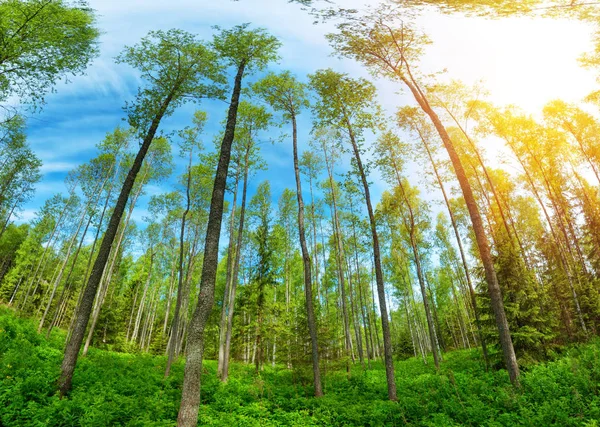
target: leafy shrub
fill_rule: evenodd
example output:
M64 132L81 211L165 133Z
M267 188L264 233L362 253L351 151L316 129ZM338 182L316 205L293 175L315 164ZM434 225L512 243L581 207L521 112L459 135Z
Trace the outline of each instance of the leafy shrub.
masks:
M600 340L588 344L555 350L553 361L532 366L523 374L521 391L515 391L509 383L507 374L504 370L484 372L478 350L452 352L445 355L440 373L435 372L431 359L426 366L420 359L411 358L396 364L398 402L387 401L385 371L382 362L372 362L372 370L364 370L357 364L347 373L344 364L333 370L328 368L324 377L325 397L315 400L304 367L291 371L279 366L266 368L257 377L253 367L232 363L230 379L225 385L217 379L215 361L207 361L204 365L199 423L210 426L466 426L578 426L597 427L600 416ZM79 360L70 397L60 400L55 391L65 334L57 330L48 341L37 334L31 321L19 318L7 309L0 308L0 426L173 426L177 417L183 372L183 360L176 363L169 378L164 378L165 358L146 354L130 354L92 349L86 357Z

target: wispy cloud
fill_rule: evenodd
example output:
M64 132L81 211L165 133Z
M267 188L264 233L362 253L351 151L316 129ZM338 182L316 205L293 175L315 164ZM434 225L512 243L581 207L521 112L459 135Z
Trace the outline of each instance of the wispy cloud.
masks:
M45 174L57 172L67 172L77 167L81 162L73 162L59 161L57 162L47 162L42 165L41 170L42 173Z

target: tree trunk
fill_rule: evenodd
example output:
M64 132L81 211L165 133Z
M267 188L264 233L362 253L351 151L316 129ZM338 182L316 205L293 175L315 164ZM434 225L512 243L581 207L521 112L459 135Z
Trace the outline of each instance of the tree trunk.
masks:
M298 219L299 235L303 260L304 278L305 298L309 331L311 340L314 388L315 387L314 393L315 397L321 397L323 394L320 373L316 321L314 311L314 299L312 291L311 261L306 242L304 218L304 205L302 193L301 182L298 160L297 135L297 130L296 117L292 113L293 139L293 145L294 167L297 191L298 209Z
M390 157L396 178L398 187L401 191L404 202L408 210L408 218L402 212L402 219L409 235L409 243L412 250L418 279L422 295L431 345L435 368L439 371L440 365L440 358L436 343L436 337L435 326L431 311L429 299L427 294L425 280L422 268L421 261L415 234L416 228L414 214L412 206L405 191L399 171L395 156L390 152Z
M170 317L170 313L172 302L172 298L174 287L175 280L174 275L175 277L175 271L177 268L177 259L175 256L172 264L169 282L167 298L167 304L165 312L165 317L164 319L162 332L163 338L167 334L169 317Z
M173 321L171 329L171 339L168 344L168 356L164 376L169 377L171 367L175 357L175 349L177 341L173 338L178 336L183 295L183 277L185 230L186 218L189 212L191 201L190 196L191 176L192 156L193 150L190 150L190 154L188 168L188 173L186 187L186 208L183 213L181 223L179 243L178 280L177 297Z
M366 176L355 137L350 123L346 118L346 122L355 158L359 171L367 206L373 243L374 264L381 319L384 347L384 360L385 364L388 393L388 398L393 401L397 400L396 385L394 374L394 369L390 329L387 306L385 296L385 290L383 273L381 263L380 247L373 207L371 201L369 185Z
M104 301L107 292L110 285L122 243L134 209L143 188L141 184L131 201L125 222L120 228L120 232L116 244L111 250L112 257L109 265L105 266L105 270L103 273L103 277L100 282L91 316L91 322L88 330L88 334L83 349L82 356L87 355L93 336L95 329ZM145 180L146 174L144 172L141 182Z
M338 269L338 286L340 293L345 341L345 348L354 363L354 358L353 345L351 336L347 310L347 299L345 289L344 264L344 250L340 224L337 206L337 200L335 184L333 177L333 168L332 161L328 156L326 151L324 150L326 164L331 192L333 216L333 228L336 244L335 250Z
M88 205L86 204L83 209L83 211L75 233L70 240L69 244L66 251L65 258L60 268L59 273L55 279L54 283L43 314L40 320L38 327L38 333L40 333L43 328L44 323L47 315L50 310L54 297L59 286L65 269L69 259L71 250L73 246L77 239L77 237L85 219L87 211ZM91 216L90 219L91 222Z
M236 76L218 163L211 200L205 243L205 247L198 302L189 327L188 338L188 349L184 374L182 396L177 422L179 427L192 427L197 425L200 400L200 386L203 354L204 348L204 331L206 323L214 302L214 292L218 259L218 252L226 184L231 153L231 147L234 139L241 85L245 67L245 61L241 61Z
M233 190L233 199L229 224L229 240L226 267L226 280L222 306L219 330L218 371L217 369L218 376L222 379L224 355L225 351L225 342L227 330L227 323L229 307L229 295L231 291L232 272L235 255L235 248L234 244L235 234L235 217L237 206L237 198L239 183L239 171L236 175Z
M245 157L245 162L243 182L242 193L242 201L240 211L240 218L238 226L237 239L235 246L235 258L233 264L233 268L231 280L231 288L229 294L228 308L224 349L222 373L221 378L223 382L227 381L229 373L230 349L232 333L233 319L235 304L236 291L238 282L239 270L242 250L243 236L245 217L247 193L249 166L249 159L250 151L248 147Z
M36 280L40 268L42 264L45 259L46 254L52 249L54 244L53 240L59 228L61 222L66 212L67 212L70 198L66 203L57 220L51 232L51 234L47 244L37 264L35 271L27 288L26 293L22 302L19 307L20 311L24 308L27 302L30 292L31 288Z
M66 346L63 361L61 367L61 373L58 383L61 396L66 395L71 388L73 375L78 355L85 333L92 309L97 289L100 283L110 252L111 247L115 237L131 191L140 168L153 140L161 120L173 97L174 92L171 92L163 102L157 114L154 118L128 174L125 180L110 220L87 284L83 292L81 303L77 312L71 336Z

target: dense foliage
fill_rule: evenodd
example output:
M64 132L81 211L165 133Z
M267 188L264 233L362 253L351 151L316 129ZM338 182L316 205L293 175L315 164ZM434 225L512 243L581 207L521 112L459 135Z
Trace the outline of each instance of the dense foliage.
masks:
M427 366L415 357L396 364L399 403L386 401L384 369L380 362L374 363L373 369L364 371L357 365L347 374L330 364L325 367L325 398L317 399L311 396L310 377L307 370L288 370L284 366L268 367L258 375L251 366L235 362L231 368L231 379L224 385L216 376L216 361L207 361L203 372L202 407L199 420L203 425L288 426L398 425L429 426L477 425L486 426L596 426L600 413L599 383L600 379L600 342L570 347L553 356L553 361L533 367L522 376L523 389L519 393L511 387L505 372L484 372L477 350L452 352L438 374L431 363ZM75 375L73 391L69 399L60 400L54 388L64 337L63 331L56 331L48 341L38 335L31 321L17 318L12 310L0 308L0 422L6 426L103 426L115 424L131 426L172 426L176 417L183 371L182 362L174 365L172 375L165 379L163 373L164 357L141 354L126 354L92 349Z

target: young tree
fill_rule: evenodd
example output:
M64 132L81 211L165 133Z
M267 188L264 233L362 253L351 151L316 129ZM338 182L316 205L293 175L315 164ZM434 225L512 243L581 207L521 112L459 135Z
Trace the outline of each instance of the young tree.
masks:
M378 140L377 149L379 160L378 164L385 179L390 183L395 184L394 196L399 196L400 203L396 206L388 206L391 210L396 210L400 215L409 237L408 241L413 253L413 258L421 291L428 326L435 367L439 370L440 358L437 347L435 327L430 307L430 299L427 294L425 280L425 276L422 265L422 258L419 247L419 224L423 219L418 217L419 212L422 208L418 199L413 190L402 175L402 171L404 167L404 159L408 157L408 146L402 143L396 135L388 131L380 136Z
M218 251L222 222L224 198L232 145L235 135L238 107L244 76L255 71L264 69L268 63L278 59L277 51L281 43L263 29L249 30L247 23L229 30L222 30L214 37L213 46L228 65L235 67L236 73L227 118L225 130L222 141L212 194L207 228L198 302L191 321L188 336L188 344L181 403L178 416L178 427L191 427L196 425L200 401L200 381L204 343L204 329L214 302L214 292L218 259Z
M221 90L217 83L223 82L219 60L215 53L193 36L180 30L150 32L137 46L127 47L118 60L140 69L143 78L149 81L148 85L140 87L135 102L126 105L129 123L134 128L138 130L142 143L124 183L112 214L79 306L73 332L66 347L59 382L59 388L62 395L66 394L70 389L79 350L83 339L98 287L131 190L162 119L172 114L176 108L185 102L211 96L220 96Z
M260 157L258 134L269 127L271 123L271 114L262 106L254 105L246 101L241 101L239 106L235 137L232 149L232 168L235 176L234 201L231 214L230 229L230 242L228 252L226 280L224 294L219 339L219 351L218 370L222 381L226 381L228 377L231 338L232 334L232 324L235 305L236 292L245 221L247 192L249 179L254 172L259 169L265 169L265 165ZM237 189L240 177L242 181L242 201L239 216L237 238L235 243L233 230L235 217Z
M334 246L334 250L337 267L337 286L340 294L344 335L345 348L353 359L353 345L351 336L349 319L348 314L344 268L345 253L339 211L339 204L340 190L334 178L334 166L339 156L341 133L333 129L317 128L314 133L315 137L314 144L320 144L325 162L328 179L327 184L322 185L329 190L329 198L332 213L333 237L335 242Z
M458 246L464 274L468 287L471 303L473 309L484 361L487 370L489 366L489 360L486 342L483 336L480 317L480 313L473 283L461 237L459 231L458 226L442 176L439 161L433 156L437 151L435 146L431 142L434 132L432 125L428 124L422 116L422 113L416 107L401 107L397 114L398 124L402 129L406 129L417 135L424 151L424 163L431 165L436 182L442 194L447 209L457 245Z
M274 284L274 274L273 269L274 259L273 248L270 240L271 234L271 193L269 181L263 181L258 187L255 194L251 200L249 208L253 218L257 222L257 226L253 234L253 239L256 246L257 263L254 269L252 281L256 284L256 311L255 344L256 351L255 360L255 366L257 375L262 368L264 348L263 339L265 332L265 319L266 293L267 287Z
M293 159L298 207L298 229L303 262L304 276L305 300L309 332L311 339L313 371L314 394L317 398L323 395L320 375L316 320L314 310L314 297L312 291L312 275L311 260L306 241L304 205L300 174L297 135L297 116L308 104L305 85L299 82L288 72L284 72L278 75L271 73L257 83L252 86L253 91L265 100L276 111L283 113L285 119L291 122L292 130Z
M192 164L194 149L202 150L203 146L198 136L203 132L207 117L205 112L201 111L197 111L192 120L194 127L185 129L179 133L182 140L180 147L182 157L186 155L189 157L187 171L187 176L185 182L185 197L186 203L185 208L182 214L179 241L178 277L177 296L170 338L168 346L168 357L165 372L165 378L169 375L171 366L175 356L176 343L179 332L180 314L184 293L183 289L184 285L184 255L185 249L184 245L185 235L186 219L190 210L191 202Z

